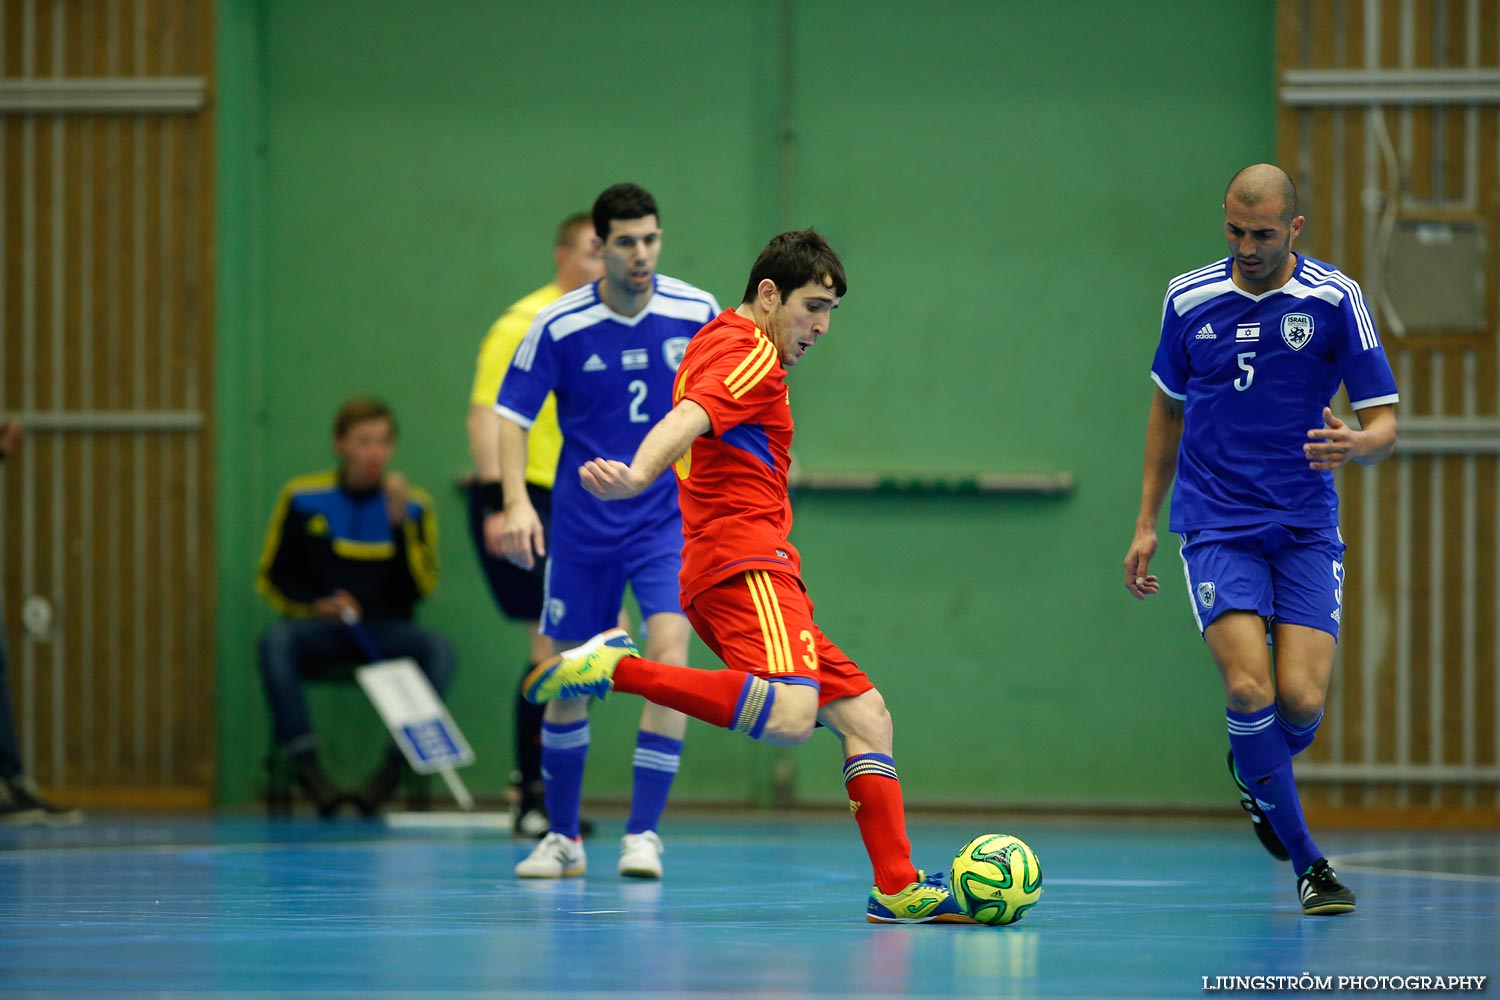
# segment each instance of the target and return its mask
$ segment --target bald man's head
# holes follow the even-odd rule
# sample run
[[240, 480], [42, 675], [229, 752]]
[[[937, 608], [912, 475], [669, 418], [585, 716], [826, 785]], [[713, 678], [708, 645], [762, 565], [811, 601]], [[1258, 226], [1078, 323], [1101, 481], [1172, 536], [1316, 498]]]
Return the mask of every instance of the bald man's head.
[[1225, 191], [1225, 202], [1234, 199], [1248, 208], [1255, 208], [1265, 204], [1280, 204], [1279, 217], [1284, 224], [1289, 224], [1298, 214], [1298, 198], [1295, 185], [1289, 175], [1279, 167], [1268, 163], [1257, 163], [1245, 167], [1234, 175]]

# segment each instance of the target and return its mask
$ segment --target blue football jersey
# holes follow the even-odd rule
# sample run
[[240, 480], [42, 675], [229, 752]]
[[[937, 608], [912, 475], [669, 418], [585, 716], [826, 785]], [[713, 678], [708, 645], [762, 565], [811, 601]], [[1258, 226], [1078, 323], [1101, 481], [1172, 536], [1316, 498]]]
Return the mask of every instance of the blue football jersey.
[[1274, 522], [1297, 527], [1326, 527], [1338, 524], [1338, 501], [1331, 472], [1311, 470], [1302, 449], [1309, 430], [1323, 427], [1322, 411], [1344, 382], [1353, 409], [1398, 402], [1397, 386], [1358, 283], [1330, 265], [1299, 254], [1293, 275], [1283, 287], [1257, 296], [1238, 288], [1231, 278], [1232, 257], [1173, 278], [1165, 296], [1161, 335], [1150, 375], [1163, 392], [1184, 402], [1185, 421], [1178, 457], [1170, 520], [1173, 532]]
[[672, 409], [674, 376], [690, 338], [720, 312], [713, 295], [674, 278], [656, 275], [654, 293], [643, 310], [630, 318], [617, 314], [600, 299], [597, 282], [572, 291], [541, 311], [519, 346], [497, 396], [497, 412], [529, 428], [549, 391], [555, 394], [563, 442], [553, 491], [552, 536], [548, 544], [579, 558], [605, 557], [630, 538], [657, 537], [675, 525], [680, 541], [680, 524], [675, 477], [670, 468], [639, 496], [627, 501], [601, 501], [583, 489], [576, 471], [580, 465], [596, 456], [629, 463], [647, 432]]

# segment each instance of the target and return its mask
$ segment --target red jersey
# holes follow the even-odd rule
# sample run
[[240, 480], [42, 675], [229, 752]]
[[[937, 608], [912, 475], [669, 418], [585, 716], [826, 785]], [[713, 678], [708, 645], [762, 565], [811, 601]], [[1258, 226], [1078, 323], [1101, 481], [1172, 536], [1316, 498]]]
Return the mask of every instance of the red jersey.
[[684, 534], [683, 563], [680, 577], [683, 606], [703, 591], [729, 577], [753, 569], [778, 570], [800, 576], [800, 556], [788, 540], [793, 519], [787, 483], [794, 426], [785, 376], [775, 344], [751, 321], [727, 309], [691, 339], [677, 372], [673, 404], [690, 398], [707, 412], [712, 430], [695, 439], [689, 451], [675, 464]]

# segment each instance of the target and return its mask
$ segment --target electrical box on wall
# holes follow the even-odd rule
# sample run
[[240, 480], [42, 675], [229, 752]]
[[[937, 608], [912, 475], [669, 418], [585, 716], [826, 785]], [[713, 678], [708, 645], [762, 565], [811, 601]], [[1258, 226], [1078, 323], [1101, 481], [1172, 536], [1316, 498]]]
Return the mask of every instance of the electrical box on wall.
[[1432, 220], [1399, 218], [1393, 230], [1386, 263], [1386, 297], [1405, 328], [1412, 333], [1477, 333], [1488, 331], [1485, 278], [1487, 251], [1484, 229], [1478, 220]]

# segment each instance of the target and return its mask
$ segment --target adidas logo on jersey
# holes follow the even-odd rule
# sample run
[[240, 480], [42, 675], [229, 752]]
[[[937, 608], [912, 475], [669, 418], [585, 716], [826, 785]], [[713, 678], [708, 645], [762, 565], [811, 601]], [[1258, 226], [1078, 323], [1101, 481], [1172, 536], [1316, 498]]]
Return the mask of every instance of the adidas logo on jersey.
[[1200, 340], [1211, 340], [1216, 339], [1216, 334], [1210, 323], [1206, 323], [1197, 333], [1195, 339]]
[[607, 365], [598, 354], [592, 354], [581, 368], [585, 372], [595, 372], [607, 370]]

